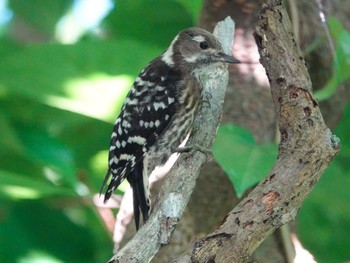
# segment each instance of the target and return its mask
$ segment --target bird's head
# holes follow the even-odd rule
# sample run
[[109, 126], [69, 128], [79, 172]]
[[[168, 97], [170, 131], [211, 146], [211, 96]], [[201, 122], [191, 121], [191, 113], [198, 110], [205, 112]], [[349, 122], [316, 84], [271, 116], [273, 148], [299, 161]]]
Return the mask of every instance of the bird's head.
[[164, 52], [162, 56], [162, 60], [170, 66], [181, 66], [187, 69], [192, 68], [198, 68], [210, 64], [219, 62], [226, 63], [240, 63], [240, 61], [233, 57], [224, 53], [220, 44], [216, 37], [209, 32], [203, 29], [197, 28], [189, 28], [180, 32], [175, 38], [168, 49]]

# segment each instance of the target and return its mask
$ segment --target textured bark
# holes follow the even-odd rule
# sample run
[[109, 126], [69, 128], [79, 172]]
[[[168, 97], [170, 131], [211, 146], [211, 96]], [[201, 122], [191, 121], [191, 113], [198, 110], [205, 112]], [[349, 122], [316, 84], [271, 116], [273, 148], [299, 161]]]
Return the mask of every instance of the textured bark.
[[279, 150], [278, 160], [268, 176], [243, 200], [229, 213], [220, 228], [195, 242], [193, 246], [175, 262], [245, 262], [262, 241], [282, 225], [294, 220], [296, 215], [304, 200], [319, 179], [322, 173], [328, 166], [339, 149], [339, 141], [331, 133], [324, 123], [318, 104], [313, 97], [311, 81], [306, 68], [304, 59], [294, 39], [290, 22], [285, 10], [280, 1], [274, 1], [273, 6], [265, 6], [260, 15], [261, 15], [255, 35], [261, 58], [261, 62], [264, 66], [269, 79], [276, 112], [278, 116], [281, 139]]
[[[188, 154], [182, 154], [165, 179], [150, 217], [146, 223], [135, 235], [109, 262], [149, 262], [161, 247], [169, 243], [170, 238], [186, 207], [193, 189], [200, 170], [207, 158], [206, 154], [199, 151], [192, 151]], [[228, 72], [226, 63], [219, 66], [214, 65], [200, 77], [204, 86], [204, 90], [213, 96], [210, 99], [210, 107], [202, 107], [200, 114], [196, 117], [194, 125], [194, 130], [187, 144], [190, 145], [199, 145], [206, 149], [210, 149], [216, 136], [216, 131], [221, 119], [222, 111], [222, 106], [228, 81]], [[231, 19], [227, 19], [224, 23], [220, 23], [214, 30], [214, 35], [218, 37], [226, 53], [231, 51], [227, 49], [232, 46], [232, 41], [234, 26]]]

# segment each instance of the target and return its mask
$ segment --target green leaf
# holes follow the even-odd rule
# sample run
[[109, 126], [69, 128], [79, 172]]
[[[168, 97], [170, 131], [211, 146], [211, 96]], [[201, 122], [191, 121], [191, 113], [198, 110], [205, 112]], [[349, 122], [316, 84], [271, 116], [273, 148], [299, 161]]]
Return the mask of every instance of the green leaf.
[[186, 9], [183, 5], [176, 1], [171, 0], [167, 1], [143, 0], [137, 1], [116, 1], [116, 7], [103, 22], [108, 27], [108, 31], [119, 39], [134, 39], [144, 43], [155, 45], [164, 48], [168, 46], [172, 40], [181, 30], [195, 25], [187, 7]]
[[9, 199], [13, 200], [28, 199], [37, 199], [51, 197], [56, 196], [65, 197], [76, 196], [76, 194], [71, 190], [67, 188], [59, 187], [49, 183], [48, 181], [44, 180], [37, 179], [32, 177], [17, 174], [2, 170], [0, 170], [0, 199]]
[[203, 0], [190, 0], [192, 1], [184, 0], [175, 0], [180, 3], [181, 3], [192, 17], [193, 19], [193, 23], [196, 24], [199, 18], [200, 13], [202, 8], [203, 2]]
[[137, 75], [146, 64], [154, 57], [161, 53], [161, 49], [150, 46], [136, 41], [126, 40], [117, 40], [119, 41], [99, 42], [85, 42], [72, 45], [46, 44], [21, 48], [14, 51], [12, 47], [5, 46], [3, 51], [2, 62], [0, 65], [1, 93], [3, 93], [5, 99], [9, 96], [27, 97], [40, 102], [45, 102], [49, 96], [69, 97], [69, 82], [74, 80], [96, 75], [101, 74], [113, 76], [120, 75], [129, 75], [133, 76]]
[[333, 72], [332, 76], [325, 86], [314, 94], [318, 100], [324, 100], [330, 97], [344, 81], [350, 78], [350, 35], [348, 31], [346, 31], [340, 21], [333, 17], [329, 17], [328, 21], [330, 30], [333, 37], [336, 43], [335, 57], [333, 61]]
[[265, 144], [257, 145], [251, 134], [244, 129], [233, 125], [226, 124], [219, 127], [218, 134], [213, 148], [214, 156], [216, 160], [228, 175], [239, 197], [250, 187], [262, 180], [267, 174], [272, 167], [277, 155], [277, 144]]
[[[28, 201], [10, 202], [1, 202], [2, 220], [0, 226], [0, 262], [33, 263], [43, 262], [52, 263], [64, 262], [85, 263], [105, 262], [112, 250], [112, 242], [109, 241], [105, 230], [99, 222], [94, 209], [85, 205], [74, 209], [68, 206], [67, 203], [61, 202], [53, 203], [45, 201], [33, 200]], [[104, 237], [99, 237], [102, 233]]]
[[19, 154], [23, 152], [23, 146], [21, 143], [20, 139], [17, 137], [15, 129], [12, 125], [7, 115], [0, 113], [0, 135], [1, 133], [0, 140], [0, 153], [10, 152]]
[[21, 136], [22, 142], [25, 147], [26, 155], [31, 160], [35, 162], [39, 162], [42, 166], [48, 169], [52, 169], [52, 174], [56, 178], [52, 178], [55, 182], [60, 184], [64, 183], [74, 188], [78, 185], [78, 180], [76, 176], [76, 167], [74, 161], [74, 157], [72, 151], [62, 142], [56, 138], [50, 136], [42, 130], [28, 127], [23, 131], [21, 131]]

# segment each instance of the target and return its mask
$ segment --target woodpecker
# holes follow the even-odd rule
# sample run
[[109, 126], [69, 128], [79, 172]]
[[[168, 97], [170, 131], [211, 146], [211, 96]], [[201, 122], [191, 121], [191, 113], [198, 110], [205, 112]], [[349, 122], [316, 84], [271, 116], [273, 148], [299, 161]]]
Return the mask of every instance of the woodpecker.
[[198, 73], [205, 70], [210, 65], [224, 63], [240, 63], [237, 59], [224, 53], [218, 40], [208, 31], [198, 28], [189, 28], [180, 32], [171, 43], [168, 49], [148, 64], [139, 74], [127, 96], [114, 126], [111, 138], [108, 163], [109, 167], [101, 188], [101, 192], [111, 176], [104, 198], [104, 202], [108, 201], [114, 191], [126, 177], [132, 188], [133, 192], [134, 220], [138, 230], [141, 211], [144, 223], [148, 218], [151, 205], [148, 178], [150, 173], [156, 166], [163, 165], [191, 131], [194, 120], [202, 101], [203, 89]]

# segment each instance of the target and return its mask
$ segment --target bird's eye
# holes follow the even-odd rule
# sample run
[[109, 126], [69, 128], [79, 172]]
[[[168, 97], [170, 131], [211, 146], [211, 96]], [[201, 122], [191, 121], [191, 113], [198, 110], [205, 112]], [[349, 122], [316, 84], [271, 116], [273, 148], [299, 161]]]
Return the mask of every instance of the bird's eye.
[[209, 46], [207, 42], [205, 41], [201, 42], [200, 41], [199, 47], [203, 50], [207, 49]]

